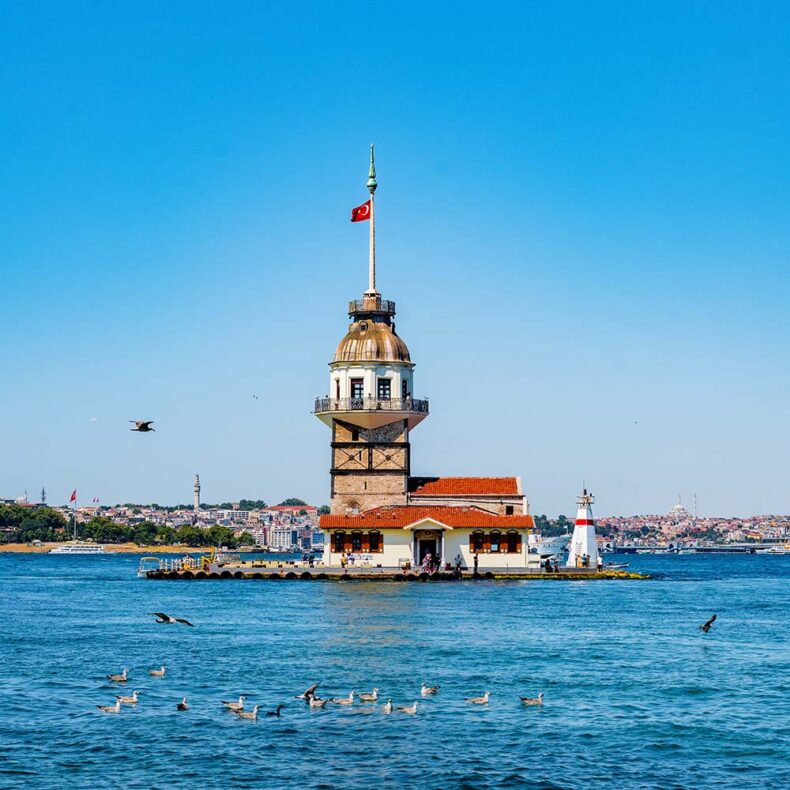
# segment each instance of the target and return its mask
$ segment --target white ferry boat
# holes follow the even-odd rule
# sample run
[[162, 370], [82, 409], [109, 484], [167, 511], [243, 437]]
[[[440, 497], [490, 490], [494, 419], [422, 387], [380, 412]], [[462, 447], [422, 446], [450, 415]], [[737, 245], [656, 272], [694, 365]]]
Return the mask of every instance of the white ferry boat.
[[49, 554], [72, 554], [85, 555], [108, 554], [102, 545], [78, 541], [71, 542], [50, 550]]
[[556, 555], [564, 553], [567, 548], [571, 536], [567, 534], [556, 536], [548, 536], [544, 538], [540, 533], [533, 533], [529, 535], [528, 542], [530, 553], [536, 553], [542, 558], [552, 557]]

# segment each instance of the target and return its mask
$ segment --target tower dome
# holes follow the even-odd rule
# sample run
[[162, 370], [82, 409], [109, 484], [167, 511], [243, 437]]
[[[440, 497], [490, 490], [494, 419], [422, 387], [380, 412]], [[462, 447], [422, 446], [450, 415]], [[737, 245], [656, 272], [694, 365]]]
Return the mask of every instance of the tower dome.
[[356, 320], [350, 327], [347, 333], [337, 347], [333, 362], [411, 362], [409, 351], [404, 341], [396, 334], [394, 326], [388, 323], [369, 320]]

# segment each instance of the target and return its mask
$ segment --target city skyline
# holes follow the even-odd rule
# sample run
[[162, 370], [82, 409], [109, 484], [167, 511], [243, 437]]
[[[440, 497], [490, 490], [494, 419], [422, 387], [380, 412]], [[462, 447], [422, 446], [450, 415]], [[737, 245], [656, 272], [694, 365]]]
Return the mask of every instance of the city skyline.
[[[325, 429], [309, 414], [314, 396], [325, 395], [327, 365], [347, 323], [345, 306], [367, 283], [367, 231], [349, 222], [349, 211], [365, 199], [368, 144], [376, 142], [379, 291], [398, 304], [397, 325], [417, 364], [417, 397], [430, 396], [432, 416], [414, 437], [415, 473], [520, 475], [533, 513], [571, 513], [584, 477], [605, 513], [665, 513], [681, 490], [688, 505], [696, 491], [701, 515], [753, 515], [788, 512], [786, 493], [788, 298], [788, 110], [784, 93], [783, 12], [644, 11], [577, 8], [584, 25], [556, 9], [501, 6], [486, 21], [466, 6], [450, 17], [422, 6], [342, 12], [316, 6], [306, 26], [252, 5], [234, 20], [204, 7], [189, 17], [142, 9], [126, 15], [51, 6], [8, 12], [0, 37], [6, 53], [9, 93], [3, 120], [4, 160], [0, 171], [4, 285], [2, 299], [4, 451], [0, 456], [0, 496], [13, 497], [45, 487], [56, 505], [75, 488], [105, 502], [189, 502], [196, 469], [208, 502], [297, 497], [318, 505], [329, 501]], [[131, 433], [128, 419], [154, 419], [156, 434]], [[357, 50], [374, 33], [376, 58]]]

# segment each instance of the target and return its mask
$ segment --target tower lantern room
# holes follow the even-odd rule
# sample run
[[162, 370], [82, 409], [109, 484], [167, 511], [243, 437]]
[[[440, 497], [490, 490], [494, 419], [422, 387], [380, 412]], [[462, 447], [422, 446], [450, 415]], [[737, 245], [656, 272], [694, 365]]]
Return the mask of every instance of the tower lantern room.
[[406, 504], [410, 469], [409, 431], [428, 416], [428, 400], [414, 398], [413, 377], [414, 366], [406, 343], [397, 335], [394, 322], [395, 303], [382, 298], [376, 287], [374, 194], [377, 187], [372, 145], [368, 183], [370, 198], [363, 208], [370, 225], [369, 282], [363, 298], [349, 302], [348, 313], [351, 322], [329, 365], [329, 395], [316, 399], [314, 412], [332, 431], [331, 456], [331, 512], [342, 515], [384, 505]]

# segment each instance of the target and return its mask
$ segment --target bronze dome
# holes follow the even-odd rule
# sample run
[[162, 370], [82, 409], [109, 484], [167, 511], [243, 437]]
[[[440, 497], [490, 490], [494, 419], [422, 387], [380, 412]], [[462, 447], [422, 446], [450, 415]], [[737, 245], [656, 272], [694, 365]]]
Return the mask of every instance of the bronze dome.
[[352, 323], [347, 334], [340, 342], [335, 353], [333, 362], [369, 362], [374, 361], [411, 363], [410, 356], [408, 348], [402, 339], [396, 334], [393, 326], [387, 323], [370, 320], [361, 320]]

